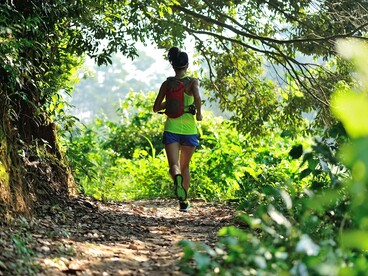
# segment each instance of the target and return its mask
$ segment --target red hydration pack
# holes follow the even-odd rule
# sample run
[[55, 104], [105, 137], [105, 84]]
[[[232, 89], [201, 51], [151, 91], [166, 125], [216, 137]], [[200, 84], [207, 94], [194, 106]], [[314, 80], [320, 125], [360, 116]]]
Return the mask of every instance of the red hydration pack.
[[168, 88], [166, 94], [166, 108], [165, 113], [168, 117], [172, 118], [176, 118], [179, 117], [185, 113], [186, 113], [185, 109], [184, 98], [184, 91], [185, 83], [186, 83], [190, 80], [189, 77], [187, 77], [182, 79], [178, 79], [174, 77], [171, 77], [167, 78], [167, 86]]

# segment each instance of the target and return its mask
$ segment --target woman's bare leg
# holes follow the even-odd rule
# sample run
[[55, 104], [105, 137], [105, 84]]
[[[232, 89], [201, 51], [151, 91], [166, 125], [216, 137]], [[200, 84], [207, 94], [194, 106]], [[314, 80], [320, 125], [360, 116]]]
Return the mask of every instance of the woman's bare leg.
[[180, 174], [181, 173], [179, 161], [179, 156], [180, 144], [177, 142], [173, 142], [175, 143], [167, 144], [165, 145], [165, 149], [168, 161], [169, 169], [169, 173], [173, 179], [176, 174]]
[[190, 184], [190, 171], [189, 167], [190, 161], [194, 152], [196, 147], [194, 146], [181, 146], [180, 149], [180, 167], [181, 173], [183, 177], [183, 187], [184, 187], [186, 191], [188, 191]]

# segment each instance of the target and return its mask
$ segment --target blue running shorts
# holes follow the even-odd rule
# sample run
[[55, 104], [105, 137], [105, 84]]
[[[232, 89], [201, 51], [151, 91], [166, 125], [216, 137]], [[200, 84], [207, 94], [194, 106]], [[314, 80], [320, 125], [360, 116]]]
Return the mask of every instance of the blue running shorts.
[[177, 142], [181, 145], [186, 146], [197, 146], [199, 145], [198, 134], [191, 135], [187, 135], [177, 134], [165, 131], [163, 135], [163, 144], [170, 144], [176, 142]]

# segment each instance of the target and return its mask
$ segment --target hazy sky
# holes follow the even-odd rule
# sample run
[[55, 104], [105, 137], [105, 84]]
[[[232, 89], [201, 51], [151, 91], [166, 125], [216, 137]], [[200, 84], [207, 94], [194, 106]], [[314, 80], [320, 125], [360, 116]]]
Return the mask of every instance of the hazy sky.
[[[174, 71], [168, 61], [163, 57], [167, 54], [165, 50], [155, 48], [152, 44], [148, 44], [145, 46], [141, 43], [137, 43], [136, 47], [140, 51], [145, 52], [148, 56], [152, 57], [155, 61], [151, 66], [144, 71], [138, 70], [133, 64], [134, 61], [129, 58], [124, 57], [122, 54], [116, 54], [124, 60], [125, 67], [123, 68], [129, 72], [129, 74], [126, 79], [128, 81], [131, 79], [142, 79], [146, 78], [150, 79], [150, 77], [158, 74], [159, 73], [169, 76], [173, 75]], [[195, 70], [195, 66], [193, 64], [193, 57], [194, 53], [192, 44], [189, 40], [186, 44], [187, 49], [181, 49], [188, 53], [189, 58], [191, 70]], [[94, 60], [88, 58], [85, 63], [86, 67], [91, 68], [94, 66]], [[99, 80], [99, 82], [103, 82], [103, 76], [98, 74], [96, 76]], [[136, 57], [135, 60], [139, 60], [140, 57]]]

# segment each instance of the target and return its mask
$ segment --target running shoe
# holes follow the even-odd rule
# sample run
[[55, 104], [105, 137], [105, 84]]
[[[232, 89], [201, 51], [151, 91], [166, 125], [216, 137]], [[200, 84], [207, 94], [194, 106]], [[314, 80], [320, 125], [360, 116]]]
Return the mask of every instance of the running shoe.
[[179, 211], [186, 212], [190, 209], [190, 205], [189, 201], [180, 201], [179, 204]]
[[183, 178], [181, 174], [178, 174], [174, 176], [175, 193], [178, 200], [181, 201], [185, 201], [187, 197], [187, 193], [183, 186]]

